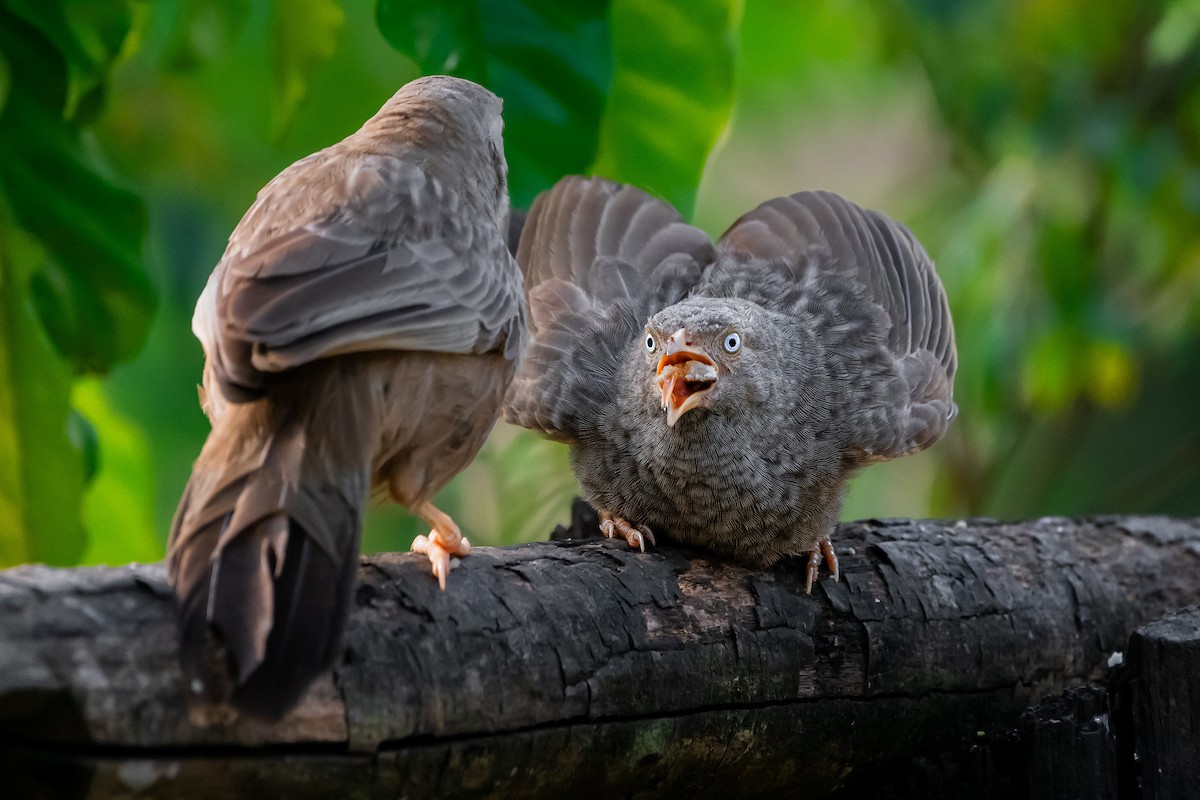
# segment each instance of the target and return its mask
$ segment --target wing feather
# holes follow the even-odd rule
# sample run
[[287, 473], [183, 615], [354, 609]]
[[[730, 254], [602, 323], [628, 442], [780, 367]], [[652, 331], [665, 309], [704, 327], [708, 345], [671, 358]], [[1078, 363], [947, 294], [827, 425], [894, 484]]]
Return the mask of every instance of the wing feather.
[[861, 359], [871, 359], [872, 336], [879, 337], [891, 384], [880, 388], [881, 402], [867, 403], [859, 419], [862, 449], [870, 459], [891, 458], [920, 449], [939, 439], [955, 412], [952, 388], [957, 362], [953, 327], [946, 296], [930, 258], [907, 226], [828, 192], [804, 192], [768, 201], [739, 219], [718, 241], [719, 257], [698, 291], [705, 294], [746, 297], [774, 310], [821, 318], [826, 347], [839, 357], [862, 349]]
[[620, 362], [652, 313], [686, 296], [717, 255], [707, 234], [685, 223], [670, 205], [637, 189], [598, 178], [567, 177], [533, 201], [518, 245], [518, 260], [524, 272], [529, 295], [532, 342], [506, 397], [505, 419], [563, 441], [577, 440], [611, 399]]
[[212, 361], [223, 392], [233, 400], [253, 397], [269, 385], [274, 375], [322, 358], [345, 353], [389, 349], [478, 354], [501, 348], [514, 359], [520, 350], [523, 310], [520, 276], [507, 249], [506, 235], [484, 210], [468, 208], [458, 193], [413, 163], [382, 155], [339, 154], [334, 147], [294, 164], [264, 188], [236, 230], [197, 308], [194, 327]]

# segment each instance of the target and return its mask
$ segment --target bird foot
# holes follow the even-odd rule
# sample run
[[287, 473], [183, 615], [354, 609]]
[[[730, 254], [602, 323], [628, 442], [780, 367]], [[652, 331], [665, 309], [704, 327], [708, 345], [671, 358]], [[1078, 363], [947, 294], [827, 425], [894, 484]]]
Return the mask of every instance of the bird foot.
[[819, 571], [822, 557], [826, 563], [833, 580], [837, 582], [840, 578], [840, 570], [838, 558], [832, 546], [830, 537], [827, 533], [819, 539], [810, 552], [807, 564], [806, 579], [806, 594], [811, 594], [812, 587], [819, 577]]
[[626, 540], [631, 548], [636, 548], [644, 553], [646, 540], [652, 545], [656, 545], [655, 539], [650, 528], [646, 526], [635, 526], [623, 518], [606, 512], [600, 512], [600, 529], [606, 538], [613, 538], [619, 535]]
[[415, 512], [432, 526], [429, 535], [419, 535], [413, 540], [411, 551], [426, 555], [431, 563], [433, 575], [437, 578], [441, 589], [445, 590], [447, 577], [451, 568], [451, 556], [464, 557], [471, 551], [471, 545], [450, 517], [427, 501]]

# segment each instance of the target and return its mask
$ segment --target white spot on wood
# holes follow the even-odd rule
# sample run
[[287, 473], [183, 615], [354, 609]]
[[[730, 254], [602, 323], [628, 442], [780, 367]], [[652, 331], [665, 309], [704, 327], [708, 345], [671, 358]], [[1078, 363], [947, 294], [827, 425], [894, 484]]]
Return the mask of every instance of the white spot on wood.
[[130, 760], [122, 763], [118, 770], [118, 778], [128, 787], [136, 792], [144, 791], [162, 778], [169, 779], [173, 778], [178, 774], [180, 766], [178, 761], [172, 761], [164, 762], [152, 760]]

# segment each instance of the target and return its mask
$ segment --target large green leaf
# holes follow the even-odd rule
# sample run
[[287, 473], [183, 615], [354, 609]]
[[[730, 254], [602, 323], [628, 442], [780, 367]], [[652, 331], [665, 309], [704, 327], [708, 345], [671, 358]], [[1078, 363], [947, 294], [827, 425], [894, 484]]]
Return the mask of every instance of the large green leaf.
[[690, 217], [706, 159], [727, 126], [733, 102], [736, 33], [742, 4], [737, 0], [614, 0], [612, 16], [616, 69], [593, 172], [623, 182], [635, 184], [670, 201], [685, 217]]
[[155, 296], [141, 263], [141, 244], [146, 225], [143, 205], [136, 197], [112, 184], [93, 164], [78, 129], [101, 108], [109, 70], [130, 37], [140, 3], [6, 0], [0, 7], [0, 51], [5, 55], [7, 90], [0, 117], [0, 450], [0, 564], [32, 560], [58, 564], [76, 564], [86, 545], [79, 511], [85, 477], [84, 454], [96, 457], [91, 426], [68, 406], [73, 371], [103, 371], [137, 351], [146, 336]]
[[[95, 81], [99, 68], [69, 25], [64, 4], [60, 2], [44, 2], [40, 0], [4, 0], [11, 14], [35, 30], [51, 44], [56, 53], [60, 54], [73, 77], [73, 83], [77, 84], [76, 95]], [[64, 93], [63, 102], [67, 99]]]
[[147, 9], [145, 3], [132, 0], [3, 0], [13, 15], [38, 31], [66, 61], [69, 76], [65, 110], [68, 116], [90, 116], [100, 107], [108, 71], [121, 52], [140, 15]]
[[43, 245], [46, 258], [29, 283], [39, 317], [57, 350], [82, 371], [102, 371], [137, 351], [145, 339], [154, 304], [154, 291], [141, 262], [141, 245], [146, 225], [144, 206], [136, 196], [115, 186], [91, 166], [75, 129], [62, 118], [67, 94], [67, 60], [40, 31], [0, 11], [0, 49], [8, 57], [11, 73], [9, 94], [0, 119], [0, 187], [7, 197], [14, 222]]
[[70, 368], [60, 360], [44, 336], [28, 297], [27, 285], [40, 247], [0, 216], [0, 455], [0, 567], [34, 560], [66, 565], [76, 563], [83, 550], [84, 536], [78, 511], [84, 478], [79, 454], [68, 440], [68, 396], [71, 380]]
[[505, 149], [510, 168], [510, 191], [515, 205], [527, 206], [535, 195], [565, 174], [583, 172], [595, 157], [601, 118], [612, 72], [607, 0], [562, 3], [551, 0], [380, 0], [376, 8], [378, 27], [393, 47], [413, 58], [424, 73], [451, 73], [483, 84], [505, 100]]

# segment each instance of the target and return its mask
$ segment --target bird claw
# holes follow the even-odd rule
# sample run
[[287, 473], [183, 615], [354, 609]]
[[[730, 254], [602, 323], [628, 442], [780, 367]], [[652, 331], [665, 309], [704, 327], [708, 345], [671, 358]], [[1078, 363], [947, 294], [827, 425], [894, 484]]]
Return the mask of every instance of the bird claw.
[[657, 544], [650, 528], [646, 526], [635, 526], [623, 518], [604, 512], [601, 516], [600, 529], [606, 538], [614, 538], [619, 535], [624, 538], [631, 548], [637, 548], [640, 552], [645, 553], [645, 544], [647, 540], [653, 546]]
[[470, 542], [463, 536], [454, 520], [438, 509], [430, 501], [426, 501], [412, 510], [430, 525], [431, 530], [428, 536], [422, 535], [415, 538], [411, 547], [412, 551], [425, 554], [431, 562], [433, 575], [438, 579], [441, 589], [445, 590], [447, 577], [451, 568], [451, 556], [465, 557], [471, 550]]
[[415, 538], [411, 547], [412, 551], [426, 555], [431, 563], [433, 574], [437, 579], [442, 590], [446, 589], [446, 580], [451, 568], [451, 556], [463, 557], [470, 553], [471, 546], [468, 540], [460, 535], [457, 544], [452, 546], [443, 543], [441, 536], [437, 530], [432, 530], [428, 536], [420, 535]]
[[818, 580], [821, 561], [824, 559], [834, 582], [838, 582], [840, 578], [840, 567], [838, 558], [831, 542], [830, 536], [826, 534], [819, 539], [810, 552], [807, 563], [806, 578], [806, 594], [811, 594], [812, 586]]

